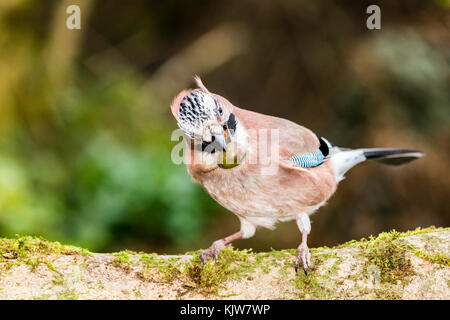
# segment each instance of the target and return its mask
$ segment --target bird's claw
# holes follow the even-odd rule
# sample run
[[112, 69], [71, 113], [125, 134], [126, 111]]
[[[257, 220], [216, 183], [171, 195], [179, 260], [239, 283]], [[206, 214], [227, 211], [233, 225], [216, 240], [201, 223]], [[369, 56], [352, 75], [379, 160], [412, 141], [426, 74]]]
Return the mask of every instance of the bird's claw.
[[309, 248], [305, 245], [301, 244], [298, 248], [297, 250], [298, 252], [295, 264], [295, 270], [297, 274], [298, 270], [298, 268], [301, 261], [303, 268], [306, 276], [309, 269], [310, 270], [314, 269], [314, 268], [311, 262], [311, 255], [309, 251]]
[[221, 251], [222, 250], [232, 245], [230, 244], [225, 244], [224, 240], [217, 240], [207, 249], [203, 251], [200, 255], [201, 268], [211, 257], [215, 261], [217, 260], [219, 255]]

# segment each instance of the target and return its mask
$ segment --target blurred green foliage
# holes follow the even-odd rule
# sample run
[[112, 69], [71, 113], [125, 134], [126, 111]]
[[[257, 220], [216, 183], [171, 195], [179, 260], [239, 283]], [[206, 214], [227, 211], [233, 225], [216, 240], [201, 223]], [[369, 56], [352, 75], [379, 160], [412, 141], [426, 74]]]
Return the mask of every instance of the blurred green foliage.
[[[0, 236], [12, 237], [15, 233], [38, 235], [99, 251], [123, 249], [139, 249], [176, 252], [203, 246], [235, 230], [237, 224], [196, 184], [192, 183], [184, 167], [170, 162], [170, 150], [177, 142], [170, 141], [170, 134], [176, 126], [169, 109], [171, 98], [182, 89], [191, 85], [191, 76], [201, 74], [210, 90], [226, 96], [236, 105], [290, 119], [313, 129], [339, 145], [352, 147], [367, 146], [399, 146], [423, 149], [428, 157], [400, 170], [370, 166], [351, 173], [329, 205], [316, 216], [311, 243], [328, 245], [394, 228], [401, 230], [432, 224], [445, 225], [449, 223], [449, 128], [450, 112], [448, 2], [402, 1], [382, 4], [382, 31], [370, 31], [365, 28], [367, 2], [337, 1], [167, 1], [153, 2], [133, 0], [125, 3], [105, 1], [42, 1], [15, 0], [0, 3]], [[294, 224], [270, 236], [270, 244], [263, 235], [243, 245], [258, 248], [296, 246], [298, 235]], [[74, 2], [82, 7], [82, 31], [65, 29], [65, 8]]]

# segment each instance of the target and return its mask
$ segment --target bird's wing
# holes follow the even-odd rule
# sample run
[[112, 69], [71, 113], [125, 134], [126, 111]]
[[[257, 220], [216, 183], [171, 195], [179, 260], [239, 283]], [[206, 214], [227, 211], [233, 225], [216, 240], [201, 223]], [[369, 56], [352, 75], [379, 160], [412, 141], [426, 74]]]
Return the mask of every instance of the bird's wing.
[[278, 129], [279, 137], [279, 168], [276, 177], [271, 178], [273, 184], [278, 185], [280, 189], [287, 190], [297, 190], [296, 197], [302, 198], [299, 201], [306, 206], [313, 206], [322, 203], [329, 198], [336, 188], [336, 179], [328, 161], [326, 161], [321, 165], [311, 168], [304, 168], [293, 164], [291, 160], [292, 157], [299, 154], [314, 153], [321, 148], [321, 141], [323, 140], [310, 130], [293, 122], [284, 119], [253, 112], [235, 107], [234, 111], [237, 117], [244, 125], [247, 131], [252, 130], [258, 131], [260, 129]]
[[290, 159], [293, 165], [297, 167], [310, 168], [315, 167], [321, 165], [324, 161], [324, 156], [322, 152], [319, 147], [315, 153], [310, 153], [312, 152], [297, 154], [295, 155]]
[[318, 135], [317, 135], [320, 145], [318, 149], [313, 153], [309, 152], [305, 153], [300, 153], [293, 156], [290, 160], [293, 164], [293, 165], [297, 167], [310, 168], [316, 167], [322, 164], [329, 159], [332, 153], [335, 153], [336, 149], [340, 149], [331, 144], [328, 140]]
[[255, 130], [260, 137], [263, 133], [259, 130], [264, 129], [268, 130], [267, 137], [270, 138], [270, 130], [276, 130], [276, 134], [278, 135], [278, 145], [280, 161], [289, 161], [294, 156], [298, 154], [311, 153], [315, 153], [321, 144], [317, 135], [310, 130], [291, 121], [285, 119], [262, 114], [235, 107], [234, 112], [236, 116], [244, 125], [247, 131]]

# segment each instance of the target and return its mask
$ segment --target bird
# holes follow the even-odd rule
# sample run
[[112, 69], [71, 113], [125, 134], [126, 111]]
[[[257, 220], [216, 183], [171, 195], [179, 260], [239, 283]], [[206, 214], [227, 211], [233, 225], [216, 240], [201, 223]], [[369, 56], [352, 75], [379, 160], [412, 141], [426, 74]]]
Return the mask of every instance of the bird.
[[213, 242], [211, 246], [200, 253], [201, 267], [210, 259], [216, 261], [222, 250], [230, 246], [234, 240], [251, 238], [259, 227], [273, 229], [278, 222], [295, 220], [301, 233], [301, 241], [297, 249], [297, 255], [294, 266], [297, 273], [301, 263], [305, 273], [314, 268], [311, 262], [311, 256], [307, 241], [311, 228], [310, 216], [326, 203], [336, 191], [338, 185], [349, 169], [366, 160], [376, 160], [382, 163], [393, 165], [403, 164], [423, 156], [422, 152], [416, 150], [392, 148], [360, 148], [354, 149], [338, 147], [325, 138], [305, 127], [286, 119], [263, 114], [237, 107], [225, 98], [208, 90], [199, 77], [194, 77], [197, 88], [183, 90], [175, 96], [171, 104], [171, 111], [183, 136], [185, 149], [184, 162], [193, 181], [200, 184], [209, 195], [221, 205], [236, 215], [240, 222], [240, 231]]

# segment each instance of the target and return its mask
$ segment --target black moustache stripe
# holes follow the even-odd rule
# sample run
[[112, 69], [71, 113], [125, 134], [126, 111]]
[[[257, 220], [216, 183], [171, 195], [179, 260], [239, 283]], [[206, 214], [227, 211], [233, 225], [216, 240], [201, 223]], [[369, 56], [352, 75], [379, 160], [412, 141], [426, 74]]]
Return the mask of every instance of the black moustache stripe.
[[234, 131], [236, 130], [236, 124], [237, 126], [235, 116], [233, 113], [231, 113], [227, 122], [227, 126], [229, 130]]

